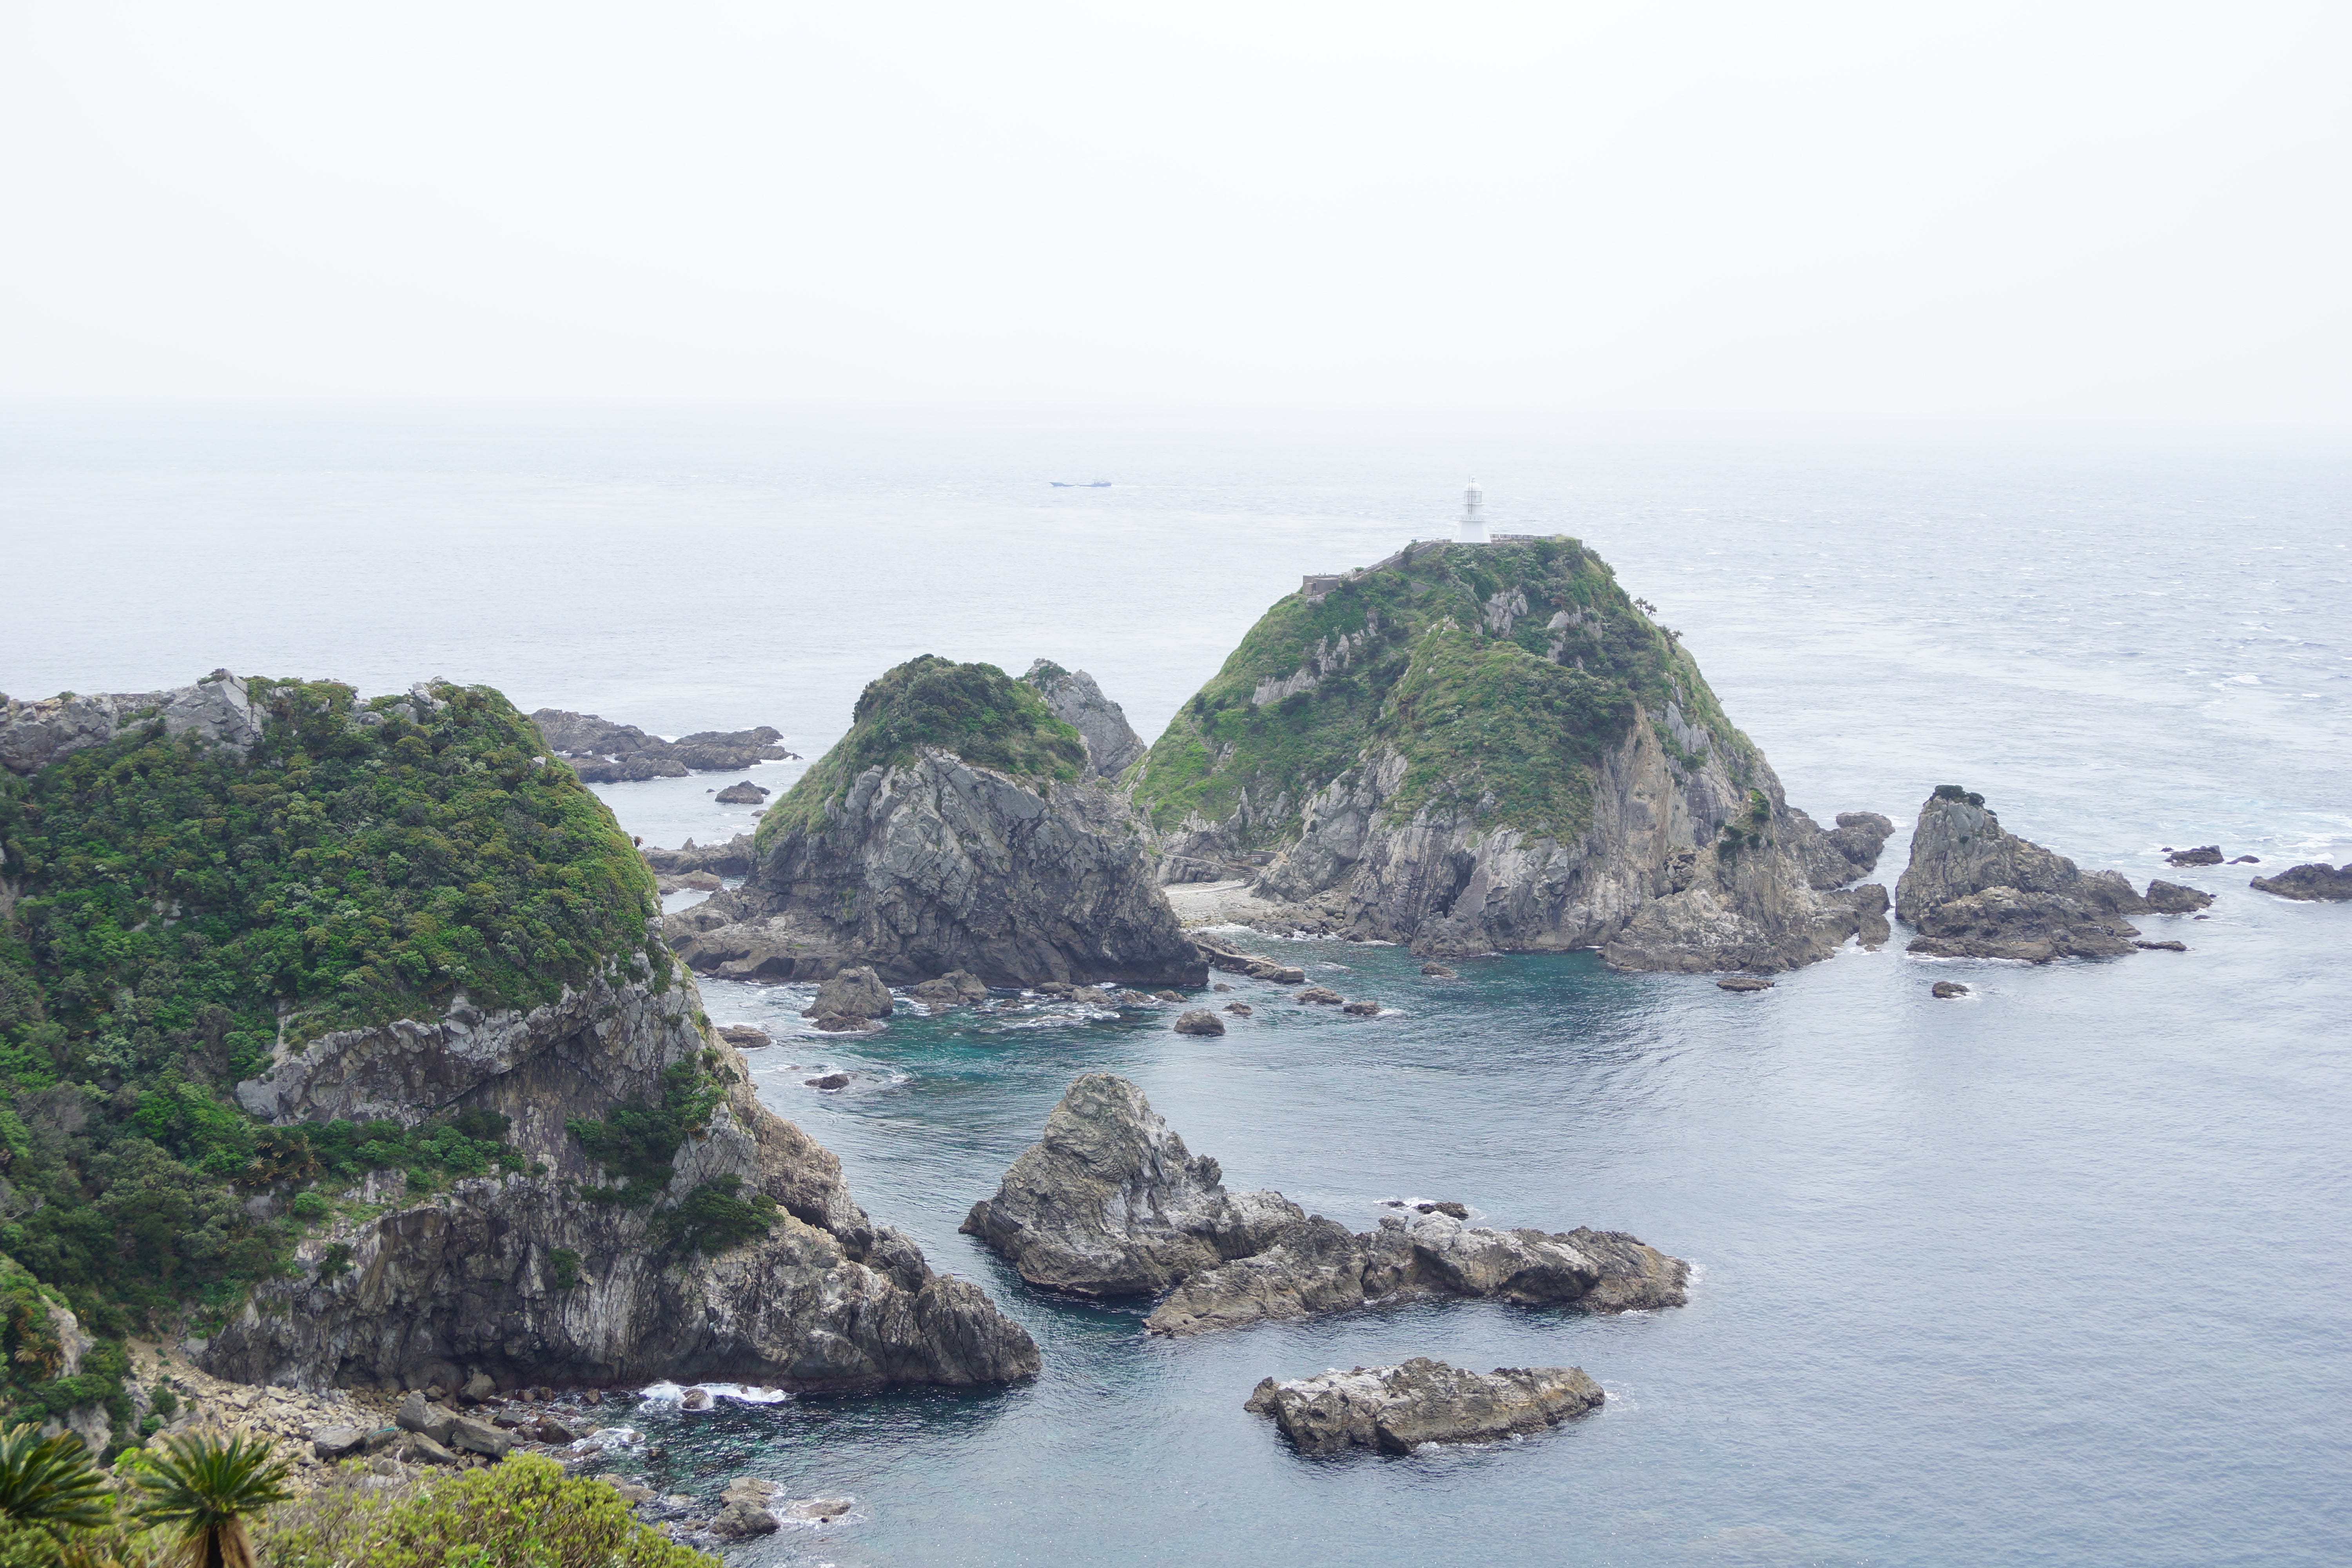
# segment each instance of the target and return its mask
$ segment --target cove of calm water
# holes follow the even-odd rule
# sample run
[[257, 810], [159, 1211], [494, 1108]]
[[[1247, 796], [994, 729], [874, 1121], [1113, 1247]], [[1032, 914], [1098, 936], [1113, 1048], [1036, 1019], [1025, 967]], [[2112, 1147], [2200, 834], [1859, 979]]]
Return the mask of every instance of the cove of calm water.
[[[1612, 975], [1588, 956], [1487, 958], [1436, 986], [1401, 949], [1286, 943], [1316, 979], [1397, 1011], [1348, 1020], [1237, 982], [1259, 1013], [1217, 1041], [1173, 1037], [1166, 1010], [1005, 1028], [957, 1014], [845, 1040], [804, 1030], [805, 990], [705, 984], [709, 1013], [780, 1036], [751, 1058], [765, 1100], [838, 1152], [861, 1204], [988, 1288], [1040, 1341], [1045, 1375], [1015, 1390], [644, 1411], [662, 1485], [706, 1495], [736, 1473], [859, 1500], [850, 1522], [737, 1551], [743, 1564], [1831, 1563], [2325, 1563], [2352, 1558], [2352, 907], [2287, 904], [2245, 889], [2246, 867], [2165, 872], [2160, 847], [2209, 843], [2283, 864], [2352, 858], [2352, 456], [2339, 448], [1716, 431], [1554, 421], [1265, 420], [723, 409], [695, 412], [12, 412], [0, 428], [0, 687], [18, 696], [178, 684], [211, 668], [340, 677], [374, 692], [436, 674], [671, 732], [772, 722], [811, 757], [839, 734], [863, 682], [914, 653], [1090, 668], [1149, 738], [1298, 574], [1361, 564], [1443, 531], [1465, 476], [1483, 479], [1498, 530], [1579, 534], [1685, 637], [1727, 710], [1814, 815], [1873, 808], [1903, 826], [1880, 868], [1892, 884], [1919, 800], [1940, 781], [1984, 791], [2010, 827], [2090, 864], [2216, 890], [2210, 920], [2143, 922], [2191, 951], [2032, 969], [1849, 951], [1748, 997], [1692, 977]], [[1121, 1071], [1238, 1187], [1271, 1186], [1361, 1228], [1387, 1197], [1460, 1198], [1495, 1223], [1626, 1228], [1699, 1266], [1686, 1308], [1604, 1321], [1459, 1303], [1149, 1342], [1139, 1312], [1044, 1299], [955, 1231], [1076, 1072]], [[1599, 1415], [1530, 1441], [1402, 1458], [1300, 1458], [1240, 1405], [1255, 1380], [1420, 1354], [1475, 1365], [1580, 1363], [1611, 1394]], [[650, 843], [737, 831], [701, 777], [600, 791]], [[839, 1067], [858, 1087], [821, 1095], [802, 1079]], [[1929, 1000], [1939, 977], [1977, 987], [1965, 1003]]]

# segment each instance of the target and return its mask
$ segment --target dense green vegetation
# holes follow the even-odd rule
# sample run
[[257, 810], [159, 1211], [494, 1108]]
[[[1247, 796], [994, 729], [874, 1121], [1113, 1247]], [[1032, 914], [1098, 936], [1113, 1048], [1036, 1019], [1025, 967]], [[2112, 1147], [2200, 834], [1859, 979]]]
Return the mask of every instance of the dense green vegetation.
[[937, 656], [923, 656], [891, 669], [866, 688], [855, 707], [852, 729], [764, 815], [754, 841], [761, 849], [784, 831], [815, 826], [865, 769], [910, 762], [919, 745], [935, 746], [953, 752], [966, 762], [1026, 778], [1072, 781], [1082, 775], [1087, 757], [1076, 730], [1053, 715], [1034, 689], [985, 663], [959, 664]]
[[[590, 1199], [640, 1208], [653, 1207], [675, 1179], [674, 1154], [689, 1137], [703, 1131], [725, 1094], [725, 1083], [709, 1075], [710, 1061], [677, 1063], [666, 1070], [658, 1100], [615, 1107], [601, 1119], [573, 1118], [566, 1128], [614, 1184], [585, 1190]], [[777, 1205], [770, 1195], [756, 1191], [745, 1196], [740, 1177], [724, 1175], [701, 1184], [654, 1218], [655, 1234], [680, 1253], [715, 1253], [768, 1234], [776, 1219]], [[576, 1279], [577, 1257], [569, 1268]]]
[[[1164, 832], [1192, 817], [1223, 823], [1248, 799], [1247, 844], [1269, 848], [1296, 831], [1305, 801], [1369, 751], [1394, 746], [1408, 768], [1391, 811], [1407, 813], [1444, 799], [1483, 822], [1571, 837], [1588, 824], [1598, 763], [1646, 712], [1670, 758], [1695, 765], [1663, 722], [1668, 702], [1713, 739], [1738, 778], [1752, 765], [1753, 748], [1727, 721], [1688, 653], [1621, 589], [1609, 567], [1574, 540], [1562, 537], [1478, 546], [1423, 546], [1311, 600], [1302, 593], [1280, 600], [1252, 629], [1216, 676], [1180, 711], [1142, 763], [1135, 798]], [[1273, 700], [1270, 686], [1291, 679], [1318, 658], [1328, 666], [1310, 687]]]
[[[25, 1290], [68, 1303], [88, 1329], [110, 1339], [180, 1306], [217, 1313], [240, 1300], [249, 1282], [283, 1270], [292, 1240], [333, 1212], [332, 1192], [373, 1170], [405, 1170], [412, 1189], [520, 1163], [499, 1117], [476, 1114], [409, 1129], [389, 1121], [271, 1128], [255, 1121], [233, 1100], [234, 1084], [265, 1070], [279, 1040], [289, 1049], [331, 1028], [437, 1016], [460, 994], [484, 1007], [536, 1005], [617, 963], [656, 954], [644, 929], [655, 903], [650, 876], [604, 806], [560, 763], [544, 760], [537, 731], [495, 691], [440, 685], [424, 703], [401, 696], [359, 703], [344, 685], [255, 679], [248, 689], [268, 721], [247, 756], [145, 723], [22, 779], [0, 778], [0, 1330], [10, 1356], [0, 1371], [0, 1405], [16, 1414], [51, 1413], [76, 1393], [121, 1404], [120, 1347], [101, 1343], [65, 1390]], [[266, 1220], [244, 1202], [261, 1191], [289, 1200]]]

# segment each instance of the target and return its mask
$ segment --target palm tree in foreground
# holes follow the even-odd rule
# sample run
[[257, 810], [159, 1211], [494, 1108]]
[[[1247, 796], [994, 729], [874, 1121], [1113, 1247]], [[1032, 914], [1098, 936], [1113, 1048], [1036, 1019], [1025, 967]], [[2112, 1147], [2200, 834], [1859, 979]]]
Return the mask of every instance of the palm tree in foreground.
[[247, 1518], [292, 1495], [285, 1484], [289, 1466], [265, 1442], [241, 1435], [224, 1439], [207, 1433], [167, 1440], [151, 1450], [139, 1479], [144, 1497], [137, 1511], [142, 1522], [176, 1532], [184, 1544], [187, 1568], [253, 1568], [255, 1558], [246, 1527]]
[[106, 1523], [110, 1514], [110, 1500], [102, 1477], [92, 1464], [82, 1438], [69, 1431], [47, 1439], [40, 1436], [37, 1426], [27, 1423], [0, 1432], [0, 1519], [47, 1530], [54, 1534], [69, 1528], [93, 1528]]

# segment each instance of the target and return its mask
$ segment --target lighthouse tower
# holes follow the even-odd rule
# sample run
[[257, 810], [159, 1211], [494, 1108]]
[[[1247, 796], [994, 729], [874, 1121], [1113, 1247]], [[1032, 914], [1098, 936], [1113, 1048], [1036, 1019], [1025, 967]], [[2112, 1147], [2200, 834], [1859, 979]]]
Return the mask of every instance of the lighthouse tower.
[[1489, 542], [1486, 523], [1483, 514], [1483, 491], [1475, 478], [1469, 483], [1465, 491], [1463, 514], [1458, 526], [1457, 542], [1481, 544]]

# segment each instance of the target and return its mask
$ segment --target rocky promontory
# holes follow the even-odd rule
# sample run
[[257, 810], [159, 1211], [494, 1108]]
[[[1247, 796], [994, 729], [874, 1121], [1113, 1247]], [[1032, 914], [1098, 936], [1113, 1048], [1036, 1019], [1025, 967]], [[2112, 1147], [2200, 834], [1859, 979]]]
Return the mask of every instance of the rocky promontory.
[[[0, 736], [13, 775], [0, 801], [0, 1102], [13, 1107], [7, 1180], [27, 1279], [0, 1287], [29, 1304], [64, 1285], [113, 1325], [201, 1306], [217, 1323], [184, 1350], [208, 1373], [244, 1381], [365, 1390], [737, 1377], [808, 1390], [1003, 1383], [1037, 1371], [1036, 1346], [972, 1284], [934, 1274], [913, 1245], [852, 1201], [833, 1155], [754, 1099], [740, 1056], [709, 1029], [692, 978], [660, 939], [653, 877], [604, 805], [495, 690], [436, 683], [362, 701], [342, 684], [218, 677], [170, 692], [9, 705]], [[115, 1328], [87, 1350], [76, 1386], [107, 1421], [147, 1415]], [[0, 1399], [74, 1363], [71, 1334], [44, 1329], [0, 1374]]]
[[1172, 883], [1248, 879], [1255, 894], [1283, 906], [1316, 909], [1318, 929], [1409, 944], [1426, 955], [1601, 947], [1611, 964], [1628, 969], [1779, 971], [1818, 960], [1846, 940], [1885, 941], [1885, 889], [1861, 885], [1893, 825], [1871, 814], [1847, 814], [1829, 831], [1790, 804], [1763, 754], [1727, 718], [1688, 650], [1577, 540], [1561, 537], [1477, 544], [1417, 543], [1370, 568], [1310, 582], [1267, 611], [1213, 679], [1181, 710], [1129, 783], [1160, 839], [1161, 877]]
[[1397, 1366], [1334, 1371], [1292, 1380], [1264, 1379], [1252, 1393], [1244, 1408], [1275, 1420], [1281, 1432], [1303, 1453], [1332, 1453], [1354, 1447], [1403, 1454], [1427, 1443], [1486, 1441], [1542, 1430], [1601, 1406], [1606, 1395], [1593, 1380], [1577, 1367], [1502, 1368], [1482, 1374], [1416, 1356]]
[[2297, 865], [2273, 878], [2252, 878], [2249, 884], [2252, 889], [2289, 900], [2303, 901], [2341, 901], [2352, 899], [2352, 862], [2337, 869], [2323, 862]]
[[1149, 986], [1201, 984], [1206, 970], [1152, 878], [1144, 832], [1126, 803], [1089, 777], [1090, 755], [1077, 731], [1049, 710], [1037, 690], [990, 667], [926, 657], [898, 667], [866, 689], [850, 731], [766, 814], [755, 837], [747, 882], [668, 920], [667, 931], [694, 968], [730, 978], [781, 981], [824, 979], [845, 965], [870, 965], [890, 981], [912, 982], [961, 970], [993, 986], [1094, 981]]
[[1379, 1301], [1427, 1298], [1483, 1298], [1608, 1313], [1684, 1303], [1688, 1267], [1623, 1233], [1490, 1229], [1433, 1205], [1383, 1219], [1373, 1232], [1353, 1233], [1271, 1191], [1228, 1195], [1215, 1160], [1190, 1155], [1132, 1083], [1108, 1074], [1088, 1074], [1077, 1080], [1049, 1116], [1045, 1137], [1013, 1162], [997, 1195], [976, 1205], [961, 1227], [1012, 1261], [1026, 1280], [1047, 1288], [1098, 1296], [1169, 1294], [1145, 1321], [1148, 1331], [1181, 1336], [1267, 1321], [1346, 1310]]
[[2063, 957], [2107, 957], [2131, 953], [2140, 931], [2126, 917], [2163, 909], [2194, 909], [2210, 898], [2169, 883], [2151, 883], [2155, 904], [2114, 871], [2082, 871], [2074, 861], [2008, 832], [1979, 795], [1956, 785], [1941, 785], [1924, 802], [1912, 841], [1910, 861], [1897, 884], [1896, 913], [1919, 931], [1907, 951], [1929, 956], [2008, 959], [2043, 963]]

